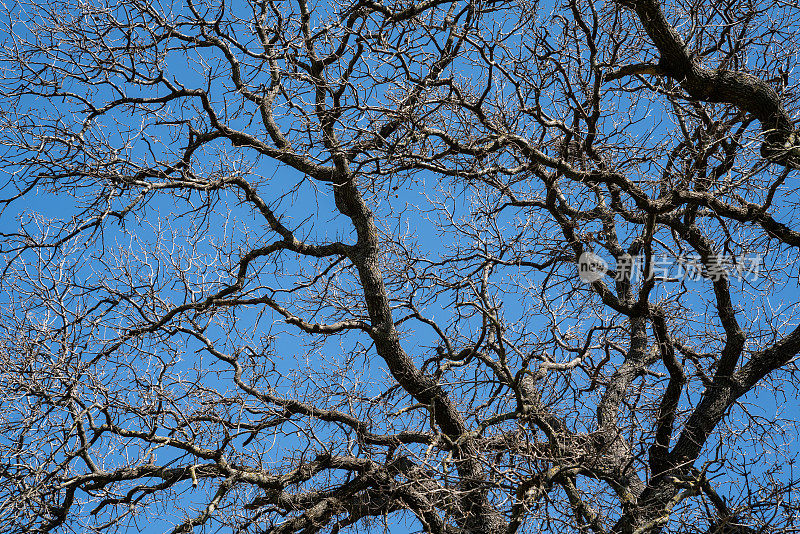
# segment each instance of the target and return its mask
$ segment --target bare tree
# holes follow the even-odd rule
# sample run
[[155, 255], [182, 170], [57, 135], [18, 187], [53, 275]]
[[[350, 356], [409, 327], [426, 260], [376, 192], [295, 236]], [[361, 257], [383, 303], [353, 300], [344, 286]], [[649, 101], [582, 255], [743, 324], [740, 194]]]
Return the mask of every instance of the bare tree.
[[[576, 532], [641, 534], [661, 532], [797, 532], [797, 356], [800, 351], [797, 206], [800, 133], [796, 129], [800, 8], [795, 2], [644, 0], [591, 1], [395, 0], [117, 2], [59, 0], [4, 3], [2, 62], [3, 275], [0, 350], [0, 523], [7, 532], [339, 532], [350, 529], [450, 533]], [[599, 256], [614, 268], [583, 277], [579, 259]]]

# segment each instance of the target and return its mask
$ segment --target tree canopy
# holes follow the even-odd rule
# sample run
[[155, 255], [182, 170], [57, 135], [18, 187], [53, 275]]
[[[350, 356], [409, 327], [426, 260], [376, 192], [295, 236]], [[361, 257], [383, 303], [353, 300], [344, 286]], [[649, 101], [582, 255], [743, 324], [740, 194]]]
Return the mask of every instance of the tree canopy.
[[0, 298], [0, 523], [8, 533], [133, 531], [293, 533], [367, 531], [498, 534], [520, 532], [618, 534], [797, 532], [797, 356], [800, 352], [797, 203], [800, 7], [794, 2], [654, 0], [416, 0], [129, 0], [9, 1], [2, 6], [0, 120], [3, 271]]

